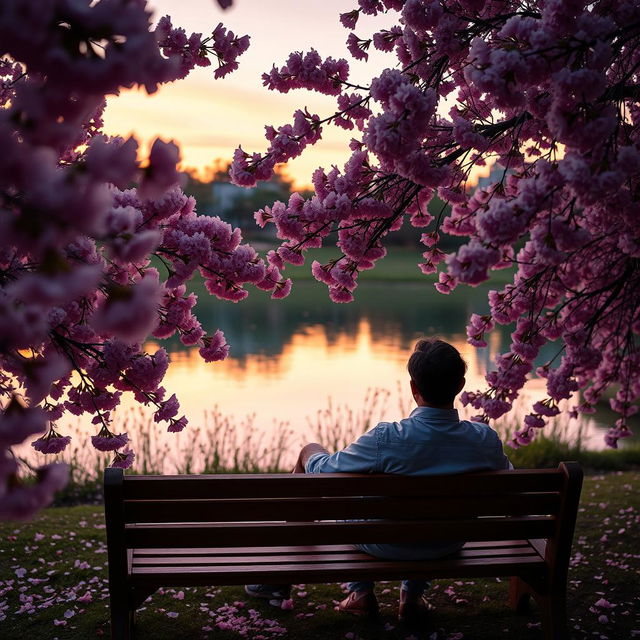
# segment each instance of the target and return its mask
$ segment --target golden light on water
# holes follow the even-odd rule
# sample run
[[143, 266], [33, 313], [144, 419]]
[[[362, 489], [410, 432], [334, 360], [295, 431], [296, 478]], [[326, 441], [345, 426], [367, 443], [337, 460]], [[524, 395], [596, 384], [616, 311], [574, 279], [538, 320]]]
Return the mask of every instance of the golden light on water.
[[[361, 406], [369, 389], [380, 388], [388, 390], [396, 397], [399, 383], [403, 391], [403, 397], [392, 399], [382, 419], [395, 420], [404, 417], [398, 415], [398, 400], [410, 401], [406, 363], [412, 350], [401, 344], [400, 338], [385, 336], [384, 341], [374, 341], [369, 320], [362, 318], [353, 336], [343, 332], [331, 337], [323, 325], [315, 325], [293, 335], [283, 348], [282, 354], [275, 359], [257, 355], [241, 361], [231, 355], [226, 361], [205, 364], [194, 350], [172, 353], [172, 362], [164, 384], [171, 393], [175, 392], [192, 416], [196, 417], [217, 404], [226, 413], [240, 416], [257, 412], [261, 425], [266, 428], [274, 422], [286, 421], [295, 426], [305, 422], [305, 418], [327, 405], [329, 398], [334, 405]], [[469, 366], [466, 388], [475, 389], [484, 386], [483, 367], [475, 351], [459, 336], [450, 340], [463, 354]]]

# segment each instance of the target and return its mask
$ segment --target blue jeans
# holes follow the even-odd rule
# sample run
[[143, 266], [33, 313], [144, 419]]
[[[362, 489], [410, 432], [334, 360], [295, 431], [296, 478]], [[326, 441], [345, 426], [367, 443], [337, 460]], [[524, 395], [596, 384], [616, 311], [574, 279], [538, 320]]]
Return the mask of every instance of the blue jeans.
[[[389, 544], [354, 544], [355, 548], [375, 557], [392, 560], [421, 560], [441, 557], [458, 551], [465, 544], [456, 542], [439, 545], [433, 543], [428, 547], [418, 544], [393, 545]], [[402, 580], [402, 588], [410, 598], [419, 598], [430, 585], [430, 581], [422, 579]], [[371, 591], [374, 587], [374, 581], [356, 581], [347, 583], [349, 591]]]

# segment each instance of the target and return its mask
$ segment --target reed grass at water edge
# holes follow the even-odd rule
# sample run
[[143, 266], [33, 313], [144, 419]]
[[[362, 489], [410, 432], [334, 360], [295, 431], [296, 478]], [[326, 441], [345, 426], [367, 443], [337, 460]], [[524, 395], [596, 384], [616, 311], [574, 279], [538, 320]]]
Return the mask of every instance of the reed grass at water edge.
[[[301, 446], [309, 441], [317, 441], [332, 452], [341, 449], [379, 422], [386, 413], [392, 394], [386, 389], [370, 389], [360, 406], [336, 405], [329, 399], [325, 408], [308, 417], [305, 432], [295, 431], [286, 422], [276, 423], [270, 431], [259, 428], [256, 413], [240, 419], [224, 415], [218, 407], [204, 413], [200, 424], [191, 424], [184, 432], [161, 437], [156, 423], [141, 409], [131, 410], [124, 415], [118, 431], [126, 430], [130, 435], [132, 448], [136, 453], [135, 466], [127, 473], [150, 474], [270, 473], [291, 471]], [[505, 446], [506, 453], [516, 468], [550, 468], [565, 460], [578, 460], [587, 472], [632, 470], [640, 468], [640, 444], [636, 443], [619, 450], [592, 451], [584, 447], [580, 428], [570, 436], [565, 422], [556, 419], [529, 446], [516, 449]], [[111, 455], [99, 453], [89, 446], [77, 446], [55, 457], [70, 465], [71, 478], [67, 487], [56, 498], [56, 506], [101, 502], [103, 469], [110, 463]], [[503, 419], [494, 425], [506, 443], [517, 426]], [[407, 415], [411, 410], [398, 389], [398, 415]], [[79, 433], [74, 442], [89, 436]], [[34, 461], [40, 465], [45, 461], [43, 457]]]

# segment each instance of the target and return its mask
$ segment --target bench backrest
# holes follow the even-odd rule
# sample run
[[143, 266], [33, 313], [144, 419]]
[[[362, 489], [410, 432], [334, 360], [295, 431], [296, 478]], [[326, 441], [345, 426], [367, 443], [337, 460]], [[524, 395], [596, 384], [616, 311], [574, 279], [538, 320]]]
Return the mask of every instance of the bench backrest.
[[[108, 468], [105, 473], [105, 504], [110, 560], [126, 569], [126, 549], [137, 548], [267, 546], [453, 540], [475, 541], [492, 540], [547, 539], [546, 554], [551, 563], [568, 564], [582, 481], [582, 471], [577, 463], [561, 463], [558, 469], [501, 471], [439, 476], [410, 476], [345, 474], [305, 474], [165, 476], [125, 476], [121, 469]], [[358, 522], [344, 522], [340, 520], [363, 520]]]

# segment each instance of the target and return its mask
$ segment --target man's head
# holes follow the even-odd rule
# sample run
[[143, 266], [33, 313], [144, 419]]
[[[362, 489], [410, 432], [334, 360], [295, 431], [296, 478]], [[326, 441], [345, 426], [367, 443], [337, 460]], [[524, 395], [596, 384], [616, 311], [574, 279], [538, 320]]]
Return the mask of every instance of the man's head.
[[437, 407], [446, 407], [451, 406], [455, 397], [462, 389], [464, 385], [467, 366], [455, 347], [439, 339], [421, 339], [416, 344], [414, 350], [408, 362], [408, 370], [414, 397], [418, 395], [426, 405]]

